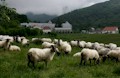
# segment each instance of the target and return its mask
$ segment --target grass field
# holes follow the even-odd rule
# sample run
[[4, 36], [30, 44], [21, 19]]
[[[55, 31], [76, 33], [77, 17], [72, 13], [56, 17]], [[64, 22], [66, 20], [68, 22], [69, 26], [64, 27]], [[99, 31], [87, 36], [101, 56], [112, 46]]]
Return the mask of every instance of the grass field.
[[[29, 48], [34, 47], [41, 47], [40, 45], [36, 45], [31, 43], [29, 47], [24, 47], [19, 44], [17, 44], [21, 47], [22, 51], [20, 52], [15, 52], [3, 51], [3, 49], [0, 49], [0, 78], [97, 78], [95, 77], [104, 78], [102, 77], [109, 78], [120, 78], [120, 64], [119, 62], [117, 63], [114, 61], [107, 60], [105, 63], [101, 63], [98, 65], [93, 65], [95, 64], [90, 65], [88, 62], [85, 66], [83, 65], [79, 66], [80, 59], [78, 58], [72, 58], [73, 54], [81, 50], [81, 49], [77, 47], [73, 47], [72, 53], [71, 54], [66, 56], [67, 55], [62, 55], [58, 57], [59, 56], [55, 55], [54, 60], [49, 63], [47, 68], [45, 67], [43, 62], [41, 62], [36, 65], [36, 69], [34, 69], [34, 70], [28, 67], [27, 66], [27, 60], [26, 55]], [[87, 41], [94, 42], [110, 43], [110, 42], [115, 43], [119, 46], [120, 46], [120, 36], [119, 34], [113, 35], [103, 34], [105, 35], [97, 34], [62, 34], [58, 34], [57, 38], [70, 41], [71, 40], [83, 40]], [[48, 35], [45, 35], [41, 37], [48, 37]], [[31, 38], [30, 36], [29, 38]]]

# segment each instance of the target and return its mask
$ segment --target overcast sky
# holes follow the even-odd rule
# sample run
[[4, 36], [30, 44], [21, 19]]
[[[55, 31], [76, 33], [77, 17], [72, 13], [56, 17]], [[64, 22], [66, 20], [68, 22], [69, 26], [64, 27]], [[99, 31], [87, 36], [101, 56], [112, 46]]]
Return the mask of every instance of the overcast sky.
[[109, 0], [6, 0], [8, 5], [9, 6], [13, 8], [16, 8], [17, 10], [17, 12], [22, 13], [32, 12], [36, 14], [40, 14], [44, 13], [52, 15], [57, 14], [55, 15], [60, 15], [68, 12], [73, 10], [85, 7], [92, 5], [96, 3], [107, 1]]

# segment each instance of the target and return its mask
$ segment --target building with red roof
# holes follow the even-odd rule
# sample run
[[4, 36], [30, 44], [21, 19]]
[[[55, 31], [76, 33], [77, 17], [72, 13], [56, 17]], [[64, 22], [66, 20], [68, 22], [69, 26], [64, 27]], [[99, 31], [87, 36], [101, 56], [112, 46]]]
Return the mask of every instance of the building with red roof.
[[110, 27], [107, 27], [103, 28], [102, 33], [115, 34], [119, 33], [119, 31], [118, 27], [114, 26]]

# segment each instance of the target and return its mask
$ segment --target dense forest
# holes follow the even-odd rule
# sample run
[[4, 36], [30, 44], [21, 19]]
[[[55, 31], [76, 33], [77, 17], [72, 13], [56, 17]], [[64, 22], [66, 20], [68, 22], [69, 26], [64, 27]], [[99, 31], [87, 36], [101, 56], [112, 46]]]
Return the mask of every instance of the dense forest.
[[60, 16], [53, 19], [52, 22], [58, 23], [59, 25], [63, 22], [68, 21], [73, 25], [73, 30], [78, 31], [82, 30], [83, 29], [89, 29], [90, 27], [101, 28], [105, 27], [106, 26], [120, 26], [120, 0], [111, 0], [109, 1], [108, 1], [101, 3], [96, 4], [89, 7], [84, 8], [75, 10], [66, 14]]
[[4, 34], [5, 36], [5, 34], [10, 35], [22, 35], [20, 36], [25, 35], [35, 35], [39, 34], [40, 30], [36, 29], [32, 29], [28, 28], [20, 27], [20, 23], [25, 22], [29, 22], [29, 21], [26, 15], [22, 14], [19, 14], [17, 13], [15, 8], [10, 8], [3, 5], [0, 5], [0, 34]]

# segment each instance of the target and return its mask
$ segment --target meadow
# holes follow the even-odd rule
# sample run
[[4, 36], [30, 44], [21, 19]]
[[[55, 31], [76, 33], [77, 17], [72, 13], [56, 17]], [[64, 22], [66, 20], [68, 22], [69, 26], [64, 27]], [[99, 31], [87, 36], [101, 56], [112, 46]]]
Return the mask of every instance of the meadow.
[[[27, 66], [27, 54], [28, 50], [32, 47], [41, 47], [41, 45], [30, 43], [31, 44], [27, 47], [24, 47], [20, 45], [22, 44], [14, 43], [20, 46], [22, 51], [20, 52], [16, 52], [4, 51], [4, 50], [0, 48], [0, 78], [97, 78], [95, 77], [101, 78], [105, 77], [106, 78], [120, 78], [120, 62], [116, 63], [115, 61], [108, 60], [105, 62], [104, 63], [102, 62], [98, 65], [94, 65], [93, 62], [91, 66], [89, 63], [89, 61], [86, 66], [82, 65], [79, 65], [80, 59], [81, 58], [77, 58], [73, 57], [73, 54], [77, 52], [81, 51], [81, 48], [77, 47], [73, 47], [72, 50], [71, 54], [66, 56], [66, 55], [63, 54], [59, 56], [55, 55], [53, 61], [49, 62], [47, 67], [46, 68], [44, 62], [40, 62], [36, 64], [36, 69], [32, 69]], [[116, 43], [119, 47], [120, 45], [120, 34], [81, 34], [75, 33], [77, 34], [58, 34], [56, 38], [66, 40], [68, 41], [73, 40], [83, 40], [87, 41], [94, 42], [110, 43]], [[44, 35], [42, 36], [36, 36], [40, 38], [43, 37], [51, 37], [48, 35]], [[26, 37], [30, 39], [33, 37]], [[55, 38], [53, 37], [52, 37], [50, 38]]]

